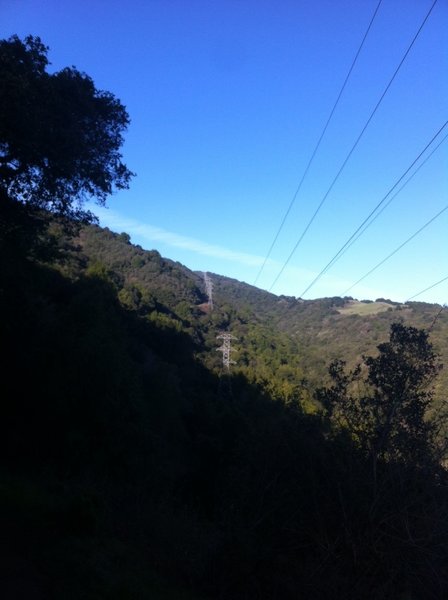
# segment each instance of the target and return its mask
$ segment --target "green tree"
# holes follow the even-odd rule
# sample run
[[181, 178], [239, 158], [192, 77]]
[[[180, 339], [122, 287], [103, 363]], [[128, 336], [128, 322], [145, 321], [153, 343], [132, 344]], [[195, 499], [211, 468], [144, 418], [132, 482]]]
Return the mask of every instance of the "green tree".
[[364, 363], [346, 374], [344, 361], [334, 361], [330, 367], [333, 386], [317, 390], [317, 398], [322, 404], [327, 415], [336, 427], [349, 431], [352, 437], [371, 458], [375, 480], [378, 460], [393, 461], [420, 467], [436, 464], [441, 458], [441, 448], [438, 435], [441, 422], [445, 415], [438, 414], [438, 418], [429, 418], [433, 396], [431, 386], [441, 367], [429, 341], [427, 331], [396, 323], [391, 326], [389, 341], [378, 346], [378, 356], [363, 358]]
[[133, 173], [123, 164], [120, 149], [129, 120], [125, 107], [110, 92], [98, 90], [89, 76], [72, 67], [53, 73], [48, 72], [48, 49], [38, 37], [29, 36], [23, 41], [14, 36], [0, 42], [0, 172], [0, 199], [10, 199], [39, 208], [51, 209], [55, 212], [72, 217], [84, 217], [89, 214], [82, 211], [83, 200], [93, 197], [102, 205], [113, 190], [127, 188]]

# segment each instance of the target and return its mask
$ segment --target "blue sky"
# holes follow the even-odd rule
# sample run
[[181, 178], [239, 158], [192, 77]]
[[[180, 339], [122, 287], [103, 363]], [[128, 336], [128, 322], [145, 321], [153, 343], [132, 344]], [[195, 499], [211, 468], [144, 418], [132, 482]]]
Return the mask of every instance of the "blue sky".
[[[94, 208], [102, 225], [131, 234], [132, 241], [197, 270], [215, 272], [253, 284], [301, 178], [379, 0], [128, 0], [55, 1], [0, 0], [0, 36], [38, 34], [50, 48], [51, 70], [73, 65], [92, 76], [98, 88], [111, 91], [126, 105], [132, 121], [123, 150], [126, 164], [137, 173], [130, 190], [113, 194], [106, 209]], [[448, 3], [439, 0], [358, 144], [288, 264], [273, 287], [275, 279], [330, 186], [430, 8], [434, 0], [383, 0], [361, 53], [317, 153], [257, 284], [278, 294], [300, 296], [372, 210], [382, 200], [448, 118]], [[360, 239], [307, 291], [306, 298], [340, 295], [448, 205], [448, 140], [439, 147]], [[448, 275], [448, 209], [385, 263], [348, 293], [357, 299], [387, 297], [401, 302]], [[448, 280], [415, 299], [441, 303], [448, 302]], [[423, 157], [422, 161], [448, 131], [448, 125]]]

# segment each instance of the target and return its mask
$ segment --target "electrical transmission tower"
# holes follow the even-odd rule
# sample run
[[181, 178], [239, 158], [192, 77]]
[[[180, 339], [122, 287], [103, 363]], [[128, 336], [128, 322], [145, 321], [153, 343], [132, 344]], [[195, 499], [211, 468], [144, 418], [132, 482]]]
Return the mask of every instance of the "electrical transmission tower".
[[208, 299], [208, 303], [210, 312], [213, 308], [213, 283], [209, 276], [207, 272], [204, 272], [204, 280], [206, 292]]
[[216, 337], [218, 339], [222, 339], [222, 346], [216, 350], [222, 352], [223, 356], [223, 365], [228, 372], [230, 369], [230, 364], [236, 364], [235, 361], [231, 360], [230, 356], [232, 351], [231, 344], [231, 339], [238, 339], [230, 333], [222, 333]]

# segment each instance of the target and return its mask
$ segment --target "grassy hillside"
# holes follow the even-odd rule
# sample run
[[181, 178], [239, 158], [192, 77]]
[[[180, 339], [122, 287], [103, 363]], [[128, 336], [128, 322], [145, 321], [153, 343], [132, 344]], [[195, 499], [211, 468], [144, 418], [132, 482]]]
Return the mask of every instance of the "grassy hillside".
[[[337, 358], [345, 360], [351, 368], [362, 360], [362, 355], [375, 353], [377, 346], [388, 338], [391, 323], [398, 322], [415, 327], [430, 329], [432, 342], [443, 363], [448, 365], [448, 309], [438, 305], [416, 302], [405, 305], [388, 301], [360, 302], [351, 298], [327, 298], [315, 300], [303, 300], [273, 295], [243, 283], [213, 274], [218, 309], [222, 305], [232, 306], [238, 315], [244, 314], [246, 321], [256, 327], [261, 324], [272, 337], [280, 336], [288, 346], [287, 359], [289, 365], [295, 365], [297, 378], [304, 378], [315, 386], [326, 380], [328, 367], [331, 361]], [[250, 353], [250, 332], [236, 317], [229, 325], [239, 334], [239, 345]], [[448, 396], [448, 368], [439, 375], [437, 386], [437, 398], [441, 402]], [[272, 357], [277, 352], [272, 347]]]

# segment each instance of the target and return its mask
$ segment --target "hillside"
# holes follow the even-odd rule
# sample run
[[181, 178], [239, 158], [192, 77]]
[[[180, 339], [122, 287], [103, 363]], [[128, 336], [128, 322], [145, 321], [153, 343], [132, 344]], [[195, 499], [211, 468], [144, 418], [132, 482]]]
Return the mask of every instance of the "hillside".
[[[279, 296], [221, 275], [209, 273], [213, 286], [213, 312], [202, 312], [201, 305], [207, 302], [203, 273], [192, 272], [185, 266], [161, 257], [156, 250], [146, 251], [131, 244], [127, 234], [118, 234], [96, 227], [90, 227], [82, 230], [79, 241], [82, 251], [90, 266], [99, 264], [108, 271], [120, 288], [119, 297], [124, 306], [159, 322], [165, 321], [172, 326], [189, 333], [196, 342], [196, 351], [205, 365], [219, 370], [219, 357], [216, 353], [217, 342], [216, 337], [222, 330], [229, 331], [237, 338], [234, 343], [236, 366], [232, 368], [236, 373], [241, 372], [255, 381], [270, 380], [270, 389], [287, 399], [295, 394], [303, 394], [310, 400], [310, 390], [326, 381], [329, 363], [336, 358], [345, 360], [353, 368], [364, 354], [374, 353], [378, 344], [386, 340], [392, 323], [399, 322], [419, 328], [431, 328], [431, 339], [444, 364], [448, 364], [448, 310], [437, 305], [415, 302], [405, 305], [388, 300], [373, 302], [336, 297], [305, 301], [291, 297]], [[448, 394], [448, 368], [439, 375], [436, 392], [438, 400], [442, 401]], [[306, 382], [305, 388], [298, 389], [300, 382]]]
[[[448, 506], [446, 473], [438, 461], [439, 433], [422, 416], [431, 398], [425, 389], [438, 369], [423, 331], [395, 327], [396, 340], [375, 348], [392, 337], [391, 322], [430, 327], [441, 307], [415, 303], [405, 307], [382, 300], [372, 304], [337, 298], [304, 301], [277, 296], [222, 276], [209, 273], [214, 285], [212, 310], [208, 310], [203, 275], [130, 243], [129, 236], [93, 226], [84, 227], [10, 206], [10, 213], [0, 215], [0, 309], [2, 313], [2, 340], [7, 350], [2, 366], [0, 504], [2, 527], [0, 586], [3, 599], [170, 600], [264, 600], [306, 598], [443, 598], [448, 590]], [[349, 395], [364, 382], [333, 369], [333, 379], [327, 374], [330, 360], [342, 357], [353, 367], [363, 353], [372, 351], [380, 360], [369, 363], [383, 384], [369, 383], [375, 395], [361, 399], [373, 409], [360, 411]], [[387, 406], [389, 386], [403, 396], [388, 444], [372, 456], [381, 404]], [[235, 336], [231, 374], [223, 370], [217, 335], [224, 330]], [[430, 333], [438, 351], [446, 356], [447, 310], [442, 311]], [[436, 378], [439, 407], [446, 390], [446, 379]], [[350, 429], [350, 419], [340, 422], [338, 410], [362, 419]]]

